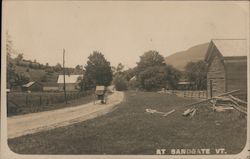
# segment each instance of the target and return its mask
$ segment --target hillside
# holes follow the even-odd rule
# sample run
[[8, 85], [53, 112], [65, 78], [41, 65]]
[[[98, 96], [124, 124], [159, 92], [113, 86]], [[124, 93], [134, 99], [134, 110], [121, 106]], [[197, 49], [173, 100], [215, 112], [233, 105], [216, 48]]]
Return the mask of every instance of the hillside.
[[[56, 82], [58, 77], [59, 73], [58, 71], [52, 71], [54, 66], [49, 66], [46, 70], [45, 66], [41, 66], [43, 65], [36, 62], [35, 64], [37, 65], [34, 65], [34, 62], [27, 62], [27, 60], [22, 60], [18, 62], [17, 61], [16, 59], [12, 58], [10, 58], [9, 61], [14, 67], [14, 71], [16, 74], [23, 75], [29, 79], [29, 81], [49, 82]], [[49, 70], [51, 71], [48, 71]]]
[[208, 48], [209, 43], [203, 43], [205, 44], [200, 44], [190, 48], [187, 50], [178, 52], [171, 55], [165, 58], [166, 63], [171, 65], [178, 69], [179, 70], [184, 71], [185, 67], [187, 63], [192, 61], [193, 62], [200, 61], [198, 60], [203, 60], [205, 55]]
[[30, 67], [28, 73], [26, 70], [28, 69], [25, 67], [19, 66], [15, 66], [16, 68], [16, 72], [19, 74], [23, 74], [27, 77], [29, 77], [30, 81], [40, 81], [43, 76], [45, 76], [46, 73], [45, 70], [39, 69], [31, 69]]

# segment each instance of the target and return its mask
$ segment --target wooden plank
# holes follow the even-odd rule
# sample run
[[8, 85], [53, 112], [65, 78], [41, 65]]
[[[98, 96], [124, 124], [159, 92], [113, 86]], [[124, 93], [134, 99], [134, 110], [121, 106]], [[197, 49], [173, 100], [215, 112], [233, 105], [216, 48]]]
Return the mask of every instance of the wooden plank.
[[228, 96], [233, 100], [234, 100], [239, 103], [242, 103], [247, 105], [247, 102], [240, 99], [231, 95]]
[[175, 109], [172, 110], [168, 112], [163, 115], [165, 117], [174, 112], [175, 112]]
[[191, 114], [190, 117], [191, 119], [196, 113], [197, 109], [194, 109]]
[[247, 110], [245, 110], [240, 106], [232, 105], [236, 110], [247, 115]]

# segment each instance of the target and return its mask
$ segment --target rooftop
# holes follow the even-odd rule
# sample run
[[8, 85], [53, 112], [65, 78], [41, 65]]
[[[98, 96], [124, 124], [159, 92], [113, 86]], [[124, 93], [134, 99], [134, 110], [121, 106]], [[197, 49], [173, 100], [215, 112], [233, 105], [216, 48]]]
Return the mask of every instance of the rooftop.
[[216, 47], [219, 51], [222, 57], [246, 57], [247, 55], [247, 40], [245, 39], [212, 39], [208, 48], [208, 50], [205, 56], [205, 61], [209, 61], [210, 58], [213, 53], [213, 48]]
[[[65, 79], [65, 83], [79, 83], [80, 82], [79, 79], [80, 78], [84, 77], [82, 76], [84, 75], [65, 75]], [[64, 78], [63, 77], [64, 75], [59, 75], [58, 78], [57, 83], [61, 84], [64, 83]]]
[[213, 39], [212, 41], [217, 48], [224, 57], [233, 56], [247, 56], [247, 43], [246, 39]]
[[36, 81], [32, 81], [26, 84], [22, 85], [24, 87], [28, 87], [32, 86], [35, 82]]

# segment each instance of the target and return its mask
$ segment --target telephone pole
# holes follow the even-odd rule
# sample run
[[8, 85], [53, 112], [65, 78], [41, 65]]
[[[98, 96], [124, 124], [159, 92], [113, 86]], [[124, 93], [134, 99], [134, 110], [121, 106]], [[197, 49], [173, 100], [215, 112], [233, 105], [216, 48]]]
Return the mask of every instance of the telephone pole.
[[67, 97], [66, 90], [65, 77], [65, 50], [63, 47], [63, 78], [64, 84], [63, 88], [64, 92], [65, 102], [67, 105]]

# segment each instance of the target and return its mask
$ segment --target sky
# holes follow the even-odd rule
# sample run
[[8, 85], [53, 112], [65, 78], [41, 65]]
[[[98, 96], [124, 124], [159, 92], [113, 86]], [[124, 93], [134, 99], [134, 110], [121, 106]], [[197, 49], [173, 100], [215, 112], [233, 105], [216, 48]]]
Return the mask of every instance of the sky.
[[44, 64], [47, 62], [51, 65], [58, 63], [62, 63], [62, 52], [64, 47], [66, 51], [66, 67], [73, 67], [77, 65], [85, 65], [88, 57], [93, 51], [99, 51], [104, 54], [107, 60], [110, 61], [112, 66], [116, 66], [120, 62], [129, 68], [134, 67], [143, 53], [150, 50], [155, 50], [165, 57], [170, 55], [176, 52], [185, 50], [195, 45], [208, 42], [214, 38], [247, 38], [249, 6], [249, 2], [218, 2], [220, 1], [206, 2], [202, 1], [190, 2], [181, 1], [177, 2], [155, 1], [138, 1], [134, 2], [130, 1], [102, 1], [40, 1], [5, 1], [3, 7], [3, 20], [4, 32], [8, 31], [13, 43], [13, 47], [19, 52], [23, 53], [25, 59], [36, 60]]

